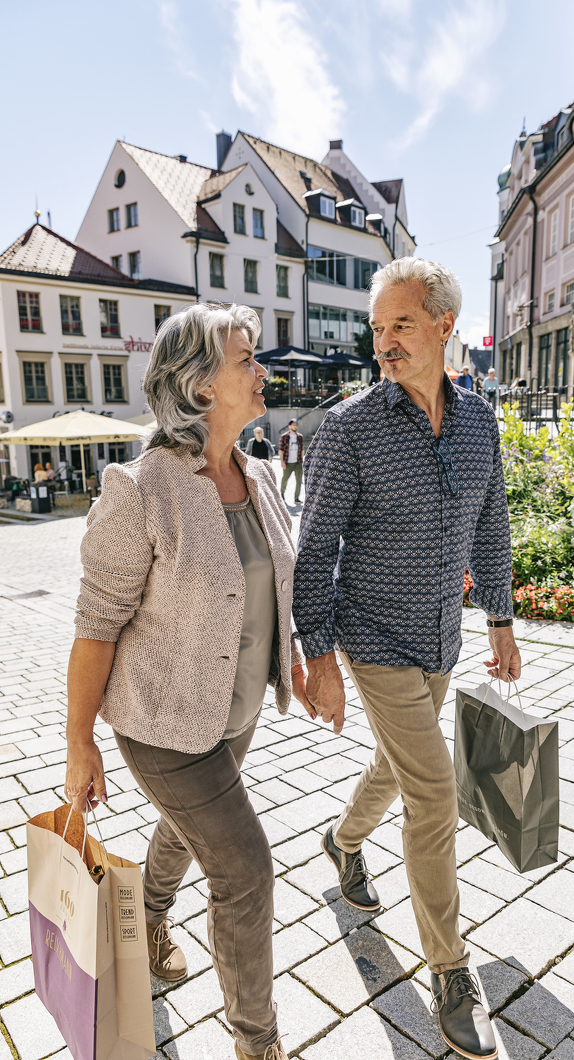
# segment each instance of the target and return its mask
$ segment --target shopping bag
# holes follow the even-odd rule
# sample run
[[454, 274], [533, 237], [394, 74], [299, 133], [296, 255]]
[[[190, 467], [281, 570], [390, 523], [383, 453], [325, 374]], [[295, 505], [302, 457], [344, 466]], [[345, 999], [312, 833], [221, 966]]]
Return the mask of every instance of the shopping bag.
[[138, 865], [109, 853], [87, 831], [87, 819], [64, 804], [54, 811], [40, 814], [27, 822], [30, 931], [36, 992], [53, 1017], [75, 1060], [146, 1060], [156, 1054], [141, 872]]
[[456, 699], [455, 768], [460, 818], [476, 827], [484, 835], [495, 842], [518, 872], [525, 872], [556, 861], [558, 854], [559, 798], [558, 725], [557, 720], [544, 720], [527, 714], [499, 695], [491, 685], [484, 683], [474, 689], [458, 689]]

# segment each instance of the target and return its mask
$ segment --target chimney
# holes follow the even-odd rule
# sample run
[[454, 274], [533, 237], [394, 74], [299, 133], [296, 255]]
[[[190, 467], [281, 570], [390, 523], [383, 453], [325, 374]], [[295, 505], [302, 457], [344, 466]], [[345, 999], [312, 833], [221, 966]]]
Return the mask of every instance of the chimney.
[[343, 150], [343, 139], [333, 140], [329, 141], [330, 150]]
[[217, 169], [220, 170], [232, 143], [232, 139], [231, 135], [223, 131], [222, 131], [216, 135], [216, 147]]

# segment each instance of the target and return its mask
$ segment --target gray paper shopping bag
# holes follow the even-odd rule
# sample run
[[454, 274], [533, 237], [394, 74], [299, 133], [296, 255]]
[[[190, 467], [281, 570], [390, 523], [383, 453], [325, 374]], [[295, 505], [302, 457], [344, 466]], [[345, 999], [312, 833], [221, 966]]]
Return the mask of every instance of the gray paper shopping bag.
[[558, 722], [531, 716], [501, 698], [491, 686], [485, 683], [474, 689], [458, 689], [456, 700], [455, 765], [459, 811], [461, 817], [495, 842], [518, 871], [525, 872], [556, 861], [558, 853], [559, 799]]

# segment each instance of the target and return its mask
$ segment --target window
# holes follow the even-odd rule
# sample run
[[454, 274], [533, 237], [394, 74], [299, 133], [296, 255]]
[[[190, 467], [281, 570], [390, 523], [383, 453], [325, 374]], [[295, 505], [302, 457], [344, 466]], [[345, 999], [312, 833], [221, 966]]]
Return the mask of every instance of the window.
[[120, 402], [125, 402], [125, 393], [123, 379], [123, 364], [117, 364], [103, 363], [103, 369], [104, 391], [104, 400], [107, 403]]
[[79, 297], [60, 295], [60, 306], [62, 333], [81, 335], [83, 334]]
[[40, 297], [39, 293], [24, 291], [17, 291], [20, 327], [20, 331], [27, 332], [42, 332], [42, 324], [40, 314]]
[[88, 401], [88, 393], [86, 384], [85, 367], [84, 363], [65, 363], [65, 372], [66, 402], [73, 402]]
[[277, 297], [289, 298], [288, 277], [289, 270], [287, 266], [281, 265], [276, 265], [277, 283]]
[[558, 209], [553, 211], [550, 217], [549, 228], [549, 252], [548, 250], [549, 257], [555, 255], [557, 251], [558, 223]]
[[263, 209], [253, 208], [253, 236], [256, 238], [264, 239], [264, 213]]
[[340, 342], [355, 341], [355, 327], [362, 322], [362, 315], [349, 310], [330, 307], [310, 305], [309, 310], [309, 338], [327, 341]]
[[366, 326], [367, 328], [368, 321], [363, 314], [355, 312], [352, 315], [353, 319], [351, 320], [351, 315], [349, 312], [349, 330], [350, 332], [349, 339], [357, 338], [364, 333]]
[[120, 337], [118, 302], [114, 300], [106, 300], [100, 299], [100, 315], [101, 337]]
[[552, 312], [554, 310], [555, 302], [555, 291], [549, 291], [546, 296], [546, 313]]
[[372, 275], [379, 267], [378, 263], [339, 254], [335, 251], [327, 250], [313, 246], [308, 246], [307, 272], [310, 278], [316, 281], [363, 290], [368, 287]]
[[108, 232], [114, 232], [120, 230], [120, 213], [119, 208], [116, 208], [108, 210]]
[[324, 196], [320, 196], [320, 212], [321, 216], [331, 219], [335, 219], [335, 203], [333, 199]]
[[171, 314], [171, 307], [168, 305], [160, 305], [156, 304], [154, 307], [155, 323], [155, 330], [156, 332], [163, 321], [168, 318]]
[[568, 243], [574, 242], [574, 195], [572, 195], [569, 201], [569, 208], [568, 231]]
[[555, 388], [566, 390], [568, 386], [569, 374], [569, 328], [564, 328], [557, 331], [556, 336], [556, 350], [555, 379], [554, 384]]
[[23, 367], [24, 386], [25, 402], [47, 402], [49, 399], [46, 375], [46, 367], [44, 362], [36, 361], [23, 361]]
[[357, 227], [363, 228], [365, 215], [364, 210], [355, 207], [351, 207], [351, 224]]
[[258, 293], [257, 280], [257, 261], [245, 259], [244, 262], [244, 291], [250, 293]]
[[278, 347], [285, 347], [289, 345], [290, 341], [290, 319], [278, 317], [277, 320], [277, 341]]
[[138, 226], [138, 207], [137, 203], [133, 203], [126, 206], [126, 228], [132, 228]]
[[124, 169], [121, 169], [117, 172], [114, 183], [116, 188], [120, 188], [124, 186], [126, 178]]
[[354, 283], [355, 289], [366, 290], [370, 283], [371, 277], [378, 268], [377, 262], [372, 262], [356, 258], [354, 260]]
[[547, 388], [549, 384], [549, 374], [551, 354], [552, 333], [549, 333], [541, 336], [539, 342], [538, 365], [538, 389]]
[[[518, 342], [516, 345], [515, 358], [515, 374], [518, 379], [521, 375], [521, 360], [522, 346], [522, 342]], [[512, 382], [512, 380], [509, 381]]]
[[572, 304], [574, 301], [574, 282], [570, 282], [565, 286], [564, 297], [564, 304]]
[[210, 286], [217, 288], [225, 288], [224, 277], [224, 256], [220, 254], [210, 253], [209, 257], [210, 265]]
[[111, 256], [111, 263], [112, 267], [116, 268], [121, 272], [123, 268], [123, 262], [122, 255]]
[[234, 233], [239, 234], [246, 235], [245, 206], [242, 204], [233, 203], [233, 215]]
[[129, 260], [129, 275], [134, 280], [141, 280], [141, 254], [139, 250], [134, 252], [130, 252], [128, 256]]
[[105, 460], [105, 447], [104, 443], [97, 443], [97, 460]]

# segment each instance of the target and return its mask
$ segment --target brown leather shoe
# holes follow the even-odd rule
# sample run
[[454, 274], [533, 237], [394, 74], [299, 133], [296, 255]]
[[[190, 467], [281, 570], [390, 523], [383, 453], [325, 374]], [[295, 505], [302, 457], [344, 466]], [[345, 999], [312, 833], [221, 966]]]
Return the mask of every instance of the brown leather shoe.
[[183, 952], [173, 939], [170, 928], [171, 921], [166, 917], [158, 924], [146, 923], [149, 961], [151, 971], [158, 978], [172, 982], [177, 981], [187, 976], [187, 963]]
[[254, 1056], [250, 1054], [246, 1054], [235, 1041], [235, 1050], [238, 1060], [288, 1060], [286, 1052], [279, 1038], [275, 1043], [267, 1047], [264, 1053]]

